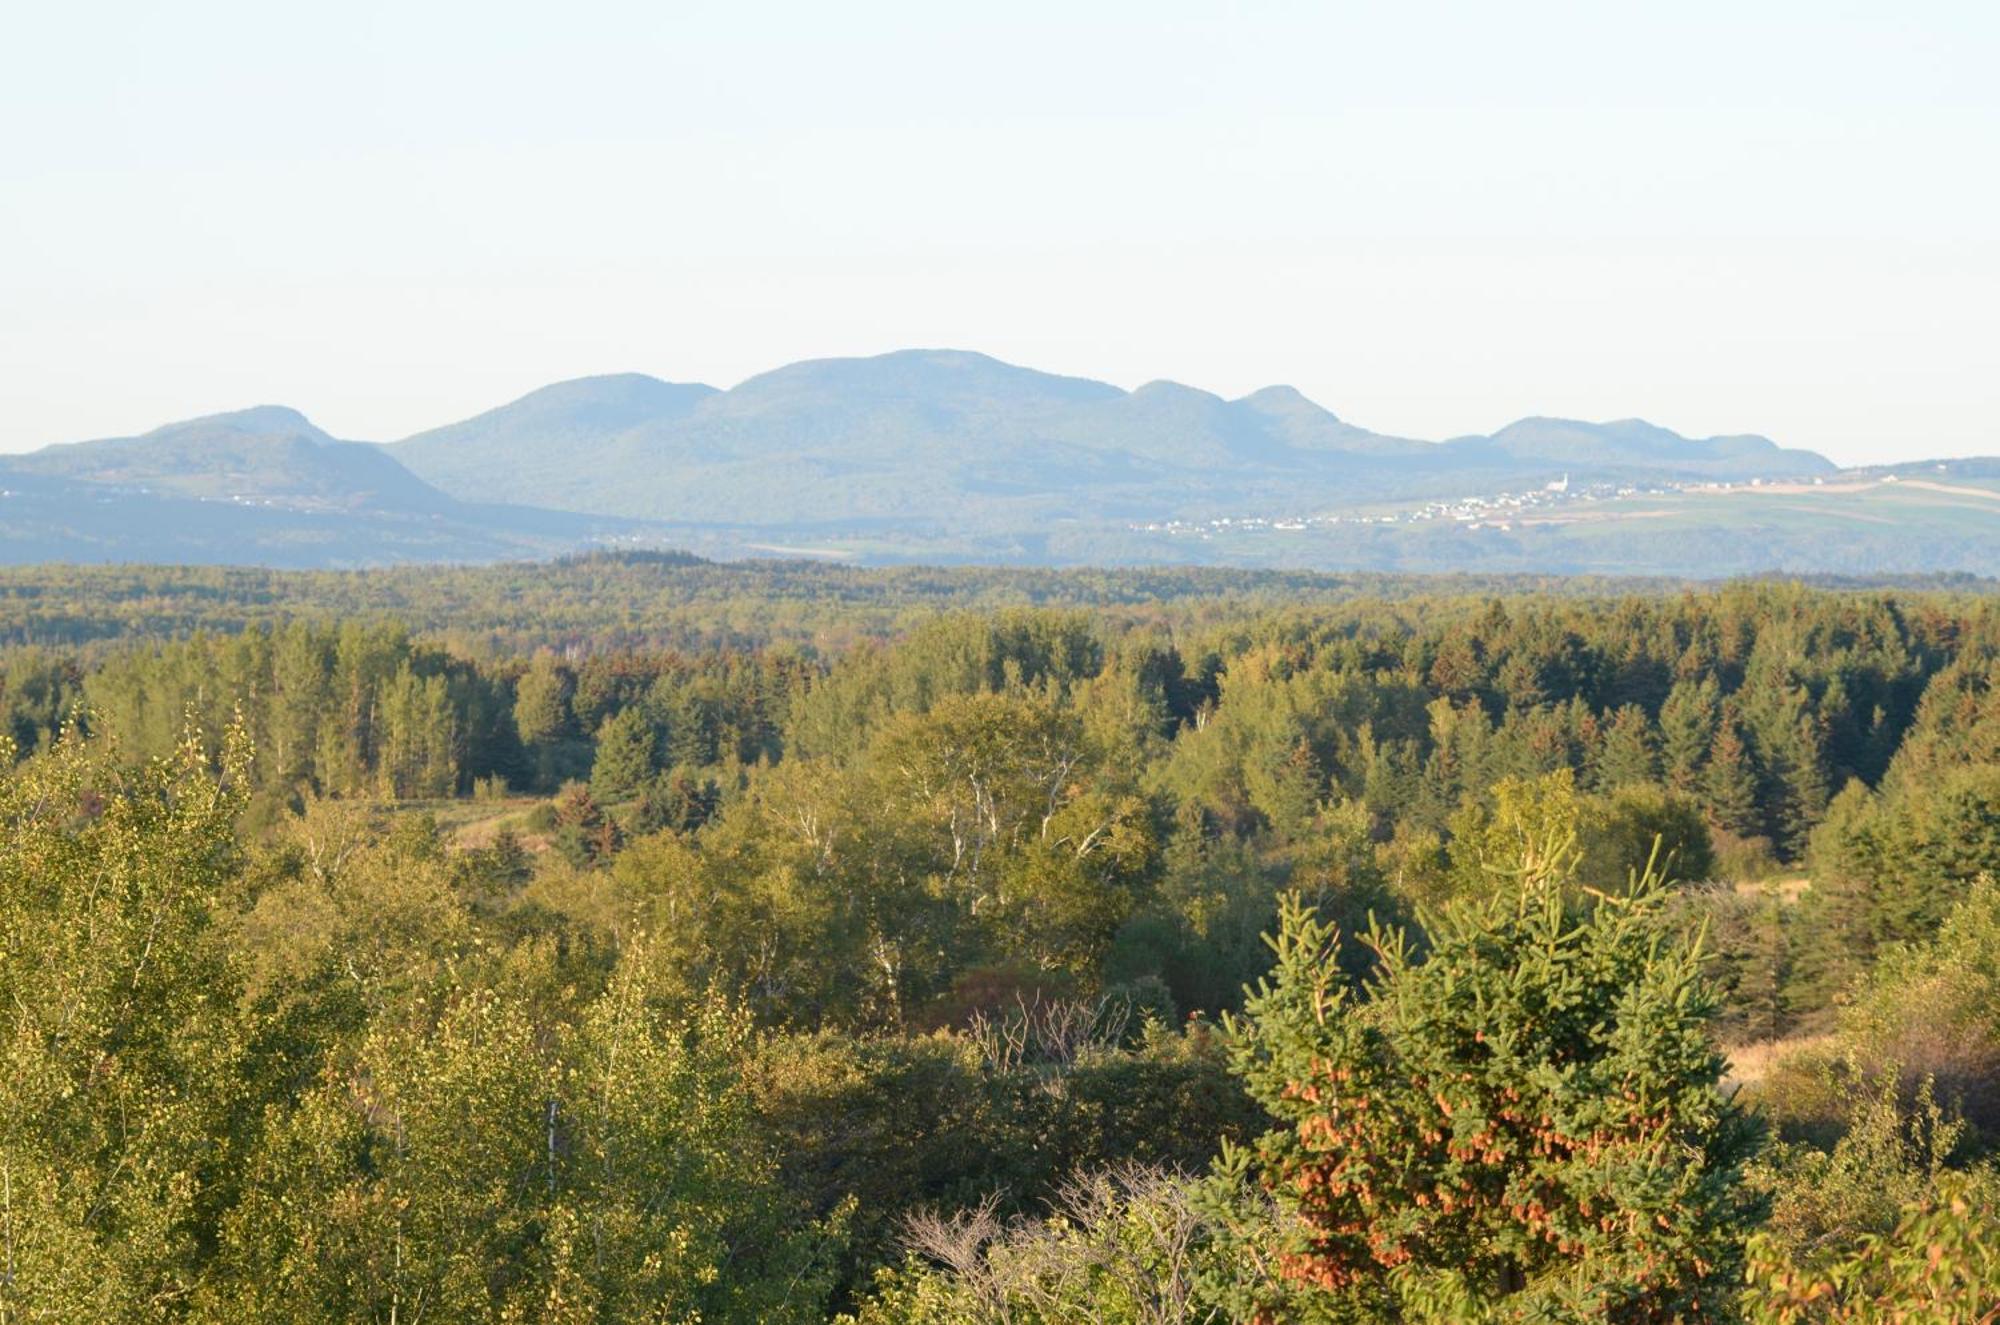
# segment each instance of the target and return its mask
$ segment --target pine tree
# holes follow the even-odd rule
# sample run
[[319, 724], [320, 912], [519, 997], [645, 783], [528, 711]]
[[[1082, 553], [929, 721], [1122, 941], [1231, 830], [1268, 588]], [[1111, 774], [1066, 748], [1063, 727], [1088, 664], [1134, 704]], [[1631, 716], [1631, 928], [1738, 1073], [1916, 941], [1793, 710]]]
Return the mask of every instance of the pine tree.
[[1698, 682], [1684, 679], [1675, 683], [1662, 706], [1660, 714], [1661, 750], [1667, 782], [1677, 790], [1690, 793], [1698, 790], [1706, 761], [1715, 741], [1720, 715], [1719, 689], [1712, 677], [1704, 677]]
[[1495, 754], [1495, 738], [1489, 719], [1476, 702], [1469, 701], [1457, 707], [1443, 698], [1428, 705], [1431, 751], [1424, 765], [1417, 819], [1440, 826], [1470, 789], [1484, 785]]
[[1755, 1201], [1740, 1181], [1758, 1138], [1751, 1119], [1716, 1089], [1725, 1065], [1707, 1035], [1714, 1002], [1693, 943], [1676, 935], [1658, 879], [1643, 879], [1630, 894], [1583, 905], [1567, 899], [1576, 829], [1556, 815], [1523, 839], [1512, 861], [1513, 886], [1425, 917], [1422, 953], [1403, 931], [1375, 929], [1366, 940], [1380, 960], [1362, 1005], [1338, 969], [1339, 934], [1294, 900], [1283, 911], [1275, 971], [1231, 1030], [1234, 1062], [1251, 1092], [1282, 1124], [1229, 1164], [1250, 1168], [1282, 1214], [1257, 1252], [1286, 1282], [1306, 1286], [1327, 1304], [1389, 1301], [1391, 1319], [1727, 1319]]
[[530, 746], [544, 744], [566, 735], [570, 726], [570, 701], [571, 679], [549, 650], [541, 650], [534, 655], [527, 670], [517, 683], [514, 716], [521, 741]]
[[1470, 697], [1483, 681], [1484, 673], [1478, 641], [1463, 630], [1454, 630], [1442, 640], [1428, 670], [1428, 679], [1431, 687], [1441, 695], [1456, 701]]
[[620, 835], [616, 822], [607, 816], [584, 783], [574, 782], [565, 786], [555, 799], [556, 827], [553, 844], [561, 854], [579, 867], [610, 858], [620, 844]]
[[1824, 816], [1830, 797], [1823, 742], [1818, 721], [1808, 713], [1800, 714], [1772, 760], [1772, 818], [1777, 844], [1792, 860], [1803, 856], [1811, 830]]
[[641, 709], [635, 706], [624, 709], [605, 720], [598, 733], [595, 759], [592, 766], [591, 787], [593, 795], [602, 800], [619, 800], [636, 792], [650, 781], [656, 769], [656, 737], [653, 725]]
[[1754, 933], [1737, 985], [1737, 1001], [1743, 1008], [1746, 1033], [1755, 1039], [1776, 1040], [1788, 1033], [1792, 1023], [1793, 969], [1789, 910], [1773, 888], [1766, 893], [1753, 918]]
[[713, 816], [720, 802], [720, 790], [712, 779], [704, 780], [689, 770], [677, 769], [653, 778], [642, 791], [633, 815], [632, 825], [634, 833], [649, 833], [664, 830], [686, 833], [699, 829]]
[[664, 716], [667, 735], [664, 751], [665, 761], [669, 766], [704, 767], [715, 762], [718, 753], [717, 726], [711, 707], [699, 697], [681, 687], [670, 692], [664, 705]]
[[1586, 753], [1590, 759], [1595, 790], [1610, 791], [1622, 786], [1655, 781], [1658, 775], [1658, 760], [1654, 750], [1651, 732], [1643, 711], [1634, 704], [1618, 709], [1604, 729], [1598, 743]]
[[1300, 736], [1287, 749], [1282, 746], [1266, 751], [1263, 757], [1245, 769], [1245, 781], [1251, 804], [1280, 836], [1289, 839], [1310, 823], [1324, 791], [1325, 779], [1309, 744]]
[[494, 840], [489, 850], [489, 867], [493, 877], [507, 885], [525, 883], [532, 873], [532, 861], [526, 848], [513, 828], [504, 825], [496, 831]]
[[1869, 768], [1867, 745], [1843, 676], [1837, 673], [1828, 681], [1817, 706], [1821, 728], [1824, 734], [1825, 757], [1830, 772], [1829, 783], [1842, 783], [1863, 774], [1865, 768], [1870, 777], [1879, 775], [1879, 769]]
[[1757, 779], [1749, 754], [1732, 719], [1725, 717], [1718, 729], [1703, 775], [1703, 798], [1712, 821], [1722, 830], [1738, 837], [1757, 836], [1762, 826], [1756, 791]]

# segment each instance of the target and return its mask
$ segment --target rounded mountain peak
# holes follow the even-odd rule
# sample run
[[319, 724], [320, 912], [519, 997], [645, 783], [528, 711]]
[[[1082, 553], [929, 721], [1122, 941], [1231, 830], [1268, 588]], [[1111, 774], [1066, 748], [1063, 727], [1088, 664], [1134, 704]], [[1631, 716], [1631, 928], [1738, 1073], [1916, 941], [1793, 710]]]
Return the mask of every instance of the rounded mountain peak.
[[1290, 384], [1272, 384], [1264, 387], [1242, 397], [1237, 403], [1266, 414], [1283, 415], [1314, 415], [1332, 419], [1338, 417], [1312, 400]]
[[155, 429], [145, 436], [158, 437], [197, 432], [210, 434], [263, 435], [286, 437], [305, 437], [318, 441], [331, 440], [330, 436], [316, 426], [302, 412], [287, 406], [266, 404], [167, 424]]

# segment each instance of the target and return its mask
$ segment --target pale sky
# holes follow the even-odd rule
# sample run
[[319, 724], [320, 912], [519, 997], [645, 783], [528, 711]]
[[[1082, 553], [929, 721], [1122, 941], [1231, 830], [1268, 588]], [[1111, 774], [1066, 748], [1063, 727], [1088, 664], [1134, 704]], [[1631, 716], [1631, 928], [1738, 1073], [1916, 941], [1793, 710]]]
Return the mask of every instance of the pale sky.
[[0, 21], [0, 451], [140, 430], [173, 419], [258, 403], [293, 404], [338, 436], [385, 440], [474, 413], [558, 378], [628, 369], [722, 385], [795, 359], [943, 345], [1132, 386], [1162, 376], [1232, 395], [1284, 381], [1360, 425], [1419, 438], [1489, 431], [1523, 414], [1646, 418], [1690, 434], [1756, 431], [1848, 461], [2000, 451], [2000, 5], [1932, 2], [1424, 3], [725, 3], [58, 3], [3, 0]]

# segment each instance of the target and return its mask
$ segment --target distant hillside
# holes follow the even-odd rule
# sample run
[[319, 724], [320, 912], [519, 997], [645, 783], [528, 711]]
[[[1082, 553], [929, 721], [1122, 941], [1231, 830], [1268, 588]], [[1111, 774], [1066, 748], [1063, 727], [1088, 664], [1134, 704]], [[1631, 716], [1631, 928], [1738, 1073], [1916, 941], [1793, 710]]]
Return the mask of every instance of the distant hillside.
[[1767, 438], [1751, 435], [1690, 439], [1642, 420], [1629, 419], [1597, 424], [1555, 418], [1531, 418], [1518, 421], [1485, 438], [1460, 439], [1452, 448], [1470, 454], [1491, 449], [1521, 462], [1571, 466], [1579, 476], [1609, 475], [1707, 479], [1814, 476], [1832, 473], [1836, 466], [1813, 452], [1779, 448]]
[[1346, 422], [1289, 387], [1270, 387], [1234, 401], [1168, 381], [1129, 391], [1105, 383], [1038, 372], [967, 352], [912, 350], [869, 358], [808, 361], [761, 374], [726, 392], [630, 377], [561, 383], [464, 423], [418, 435], [390, 449], [416, 473], [461, 497], [530, 503], [649, 519], [777, 526], [857, 520], [931, 529], [1030, 530], [1060, 521], [1159, 518], [1230, 511], [1296, 511], [1543, 482], [1569, 471], [1578, 478], [1804, 476], [1833, 470], [1823, 458], [1756, 438], [1691, 440], [1637, 421], [1603, 424], [1528, 419], [1491, 436], [1436, 444], [1384, 436]]
[[631, 531], [630, 521], [462, 502], [425, 483], [377, 446], [334, 439], [289, 407], [262, 406], [165, 426], [142, 436], [58, 445], [24, 456], [0, 457], [0, 561], [195, 562], [293, 567], [382, 565], [408, 561], [467, 562], [548, 555], [596, 544]]
[[17, 471], [115, 486], [138, 493], [305, 508], [441, 513], [455, 505], [454, 500], [421, 480], [377, 447], [333, 439], [296, 410], [278, 406], [262, 406], [163, 426], [141, 436], [57, 445], [7, 462]]
[[1428, 442], [1377, 433], [1341, 418], [1287, 385], [1233, 399], [1164, 380], [1130, 390], [957, 351], [914, 351], [789, 364], [725, 390], [626, 373], [557, 383], [472, 418], [384, 446], [335, 439], [294, 410], [270, 405], [166, 426], [141, 436], [63, 445], [0, 461], [0, 561], [179, 561], [300, 567], [535, 558], [594, 548], [684, 548], [711, 558], [812, 557], [855, 562], [1257, 566], [1289, 569], [1706, 575], [1750, 573], [2000, 573], [2000, 461], [1973, 459], [1840, 471], [1822, 457], [1754, 436], [1687, 437], [1642, 420], [1521, 419], [1491, 434]]
[[561, 381], [464, 421], [420, 433], [395, 446], [395, 458], [430, 481], [461, 496], [481, 500], [539, 501], [541, 490], [570, 476], [579, 465], [590, 465], [600, 443], [644, 425], [683, 417], [705, 398], [719, 394], [709, 385], [668, 383], [642, 374], [628, 373]]

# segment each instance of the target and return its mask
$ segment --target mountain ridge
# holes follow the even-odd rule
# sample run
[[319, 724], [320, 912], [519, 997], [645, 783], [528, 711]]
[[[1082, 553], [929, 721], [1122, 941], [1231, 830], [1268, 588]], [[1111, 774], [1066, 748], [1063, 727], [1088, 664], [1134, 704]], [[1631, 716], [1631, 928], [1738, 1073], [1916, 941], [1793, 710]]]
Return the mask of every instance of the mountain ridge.
[[140, 435], [59, 444], [9, 460], [16, 471], [199, 500], [238, 500], [297, 506], [444, 512], [455, 500], [422, 480], [378, 447], [335, 439], [294, 408], [277, 405], [262, 405], [166, 424]]
[[463, 502], [424, 482], [378, 445], [335, 439], [291, 406], [261, 405], [162, 425], [144, 434], [53, 445], [25, 455], [0, 458], [0, 560], [168, 560], [284, 566], [364, 566], [406, 561], [482, 561], [553, 554], [630, 531], [629, 522], [514, 506]]
[[[1361, 496], [1428, 495], [1458, 482], [1541, 481], [1568, 465], [1622, 477], [1652, 466], [1692, 477], [1802, 476], [1835, 470], [1825, 458], [1753, 437], [1692, 439], [1649, 424], [1526, 419], [1488, 436], [1429, 442], [1381, 434], [1345, 421], [1291, 386], [1271, 385], [1234, 399], [1161, 378], [1127, 391], [1112, 384], [1020, 367], [974, 351], [917, 349], [872, 356], [805, 360], [757, 374], [726, 390], [708, 388], [639, 419], [531, 418], [536, 393], [467, 421], [407, 437], [387, 448], [421, 477], [462, 498], [521, 501], [650, 519], [791, 520], [850, 509], [873, 517], [991, 522], [998, 488], [1020, 499], [1039, 492], [1047, 519], [1077, 518], [1082, 512], [1061, 496], [1095, 484], [1120, 508], [1153, 500], [1163, 511], [1181, 500], [1264, 501], [1283, 495], [1321, 504]], [[1663, 453], [1652, 461], [1636, 449], [1635, 426]], [[755, 480], [760, 465], [787, 479], [782, 491]]]
[[784, 364], [725, 389], [628, 372], [565, 379], [470, 417], [385, 444], [338, 440], [286, 405], [262, 405], [0, 460], [0, 560], [194, 560], [296, 566], [530, 558], [596, 548], [684, 547], [710, 556], [815, 555], [883, 562], [1194, 563], [1352, 569], [1674, 570], [1685, 574], [1851, 570], [1858, 564], [2000, 573], [2000, 461], [1921, 462], [1899, 484], [1884, 470], [1840, 471], [1826, 458], [1749, 433], [1690, 438], [1639, 418], [1587, 421], [1528, 415], [1487, 434], [1423, 442], [1350, 423], [1289, 385], [1273, 384], [1232, 398], [1164, 378], [1133, 388], [1022, 367], [977, 352], [929, 349]]

